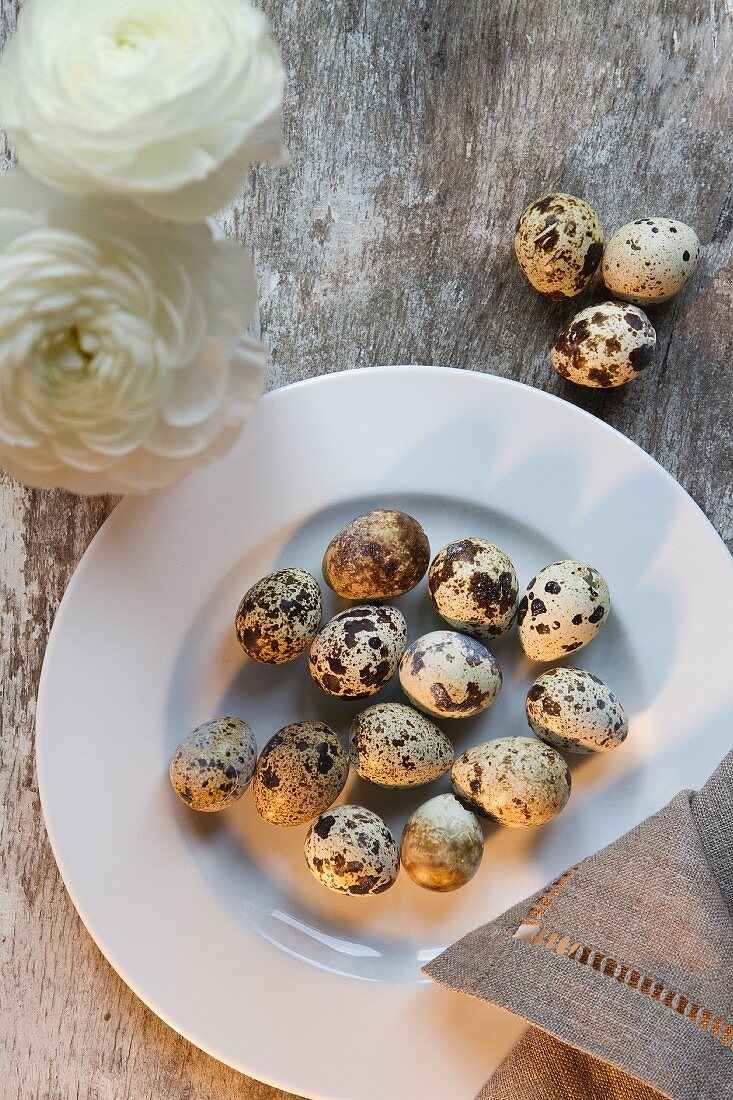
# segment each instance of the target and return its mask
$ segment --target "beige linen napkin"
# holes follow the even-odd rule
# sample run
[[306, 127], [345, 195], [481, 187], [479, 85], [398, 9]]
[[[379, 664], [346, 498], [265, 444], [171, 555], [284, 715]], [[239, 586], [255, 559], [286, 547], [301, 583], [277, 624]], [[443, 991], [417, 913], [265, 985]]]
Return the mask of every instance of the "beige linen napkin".
[[527, 1019], [533, 1026], [481, 1092], [481, 1100], [659, 1100], [659, 1094], [677, 1100], [733, 1100], [733, 757], [730, 753], [699, 793], [681, 792], [667, 806], [613, 844], [569, 870], [547, 888], [456, 943], [424, 968], [429, 976], [451, 988], [495, 1003]]

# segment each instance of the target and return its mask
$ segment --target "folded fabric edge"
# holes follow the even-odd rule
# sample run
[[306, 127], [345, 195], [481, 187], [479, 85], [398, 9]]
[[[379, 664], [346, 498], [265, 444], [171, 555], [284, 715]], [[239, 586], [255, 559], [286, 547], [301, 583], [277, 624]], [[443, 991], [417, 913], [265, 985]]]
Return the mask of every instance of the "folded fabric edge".
[[[622, 983], [601, 969], [513, 937], [528, 908], [525, 901], [491, 924], [471, 933], [426, 966], [423, 971], [439, 984], [499, 1005], [577, 1050], [625, 1072], [673, 1099], [714, 1096], [709, 1090], [711, 1080], [731, 1082], [715, 1092], [715, 1100], [733, 1097], [733, 1050], [710, 1031], [656, 997]], [[600, 1019], [595, 1018], [593, 1007], [598, 1006]], [[471, 969], [467, 973], [466, 958], [471, 958]]]

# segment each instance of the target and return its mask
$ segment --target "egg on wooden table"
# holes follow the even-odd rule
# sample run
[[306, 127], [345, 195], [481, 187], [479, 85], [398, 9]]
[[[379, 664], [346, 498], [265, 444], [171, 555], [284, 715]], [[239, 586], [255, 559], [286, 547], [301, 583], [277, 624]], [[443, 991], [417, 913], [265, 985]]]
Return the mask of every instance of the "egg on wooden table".
[[516, 572], [510, 559], [500, 548], [482, 538], [467, 537], [450, 543], [441, 549], [430, 566], [428, 577], [429, 594], [438, 613], [455, 629], [483, 640], [503, 635], [510, 627], [513, 621], [519, 596]]
[[462, 887], [473, 878], [481, 863], [484, 846], [483, 832], [475, 814], [461, 805], [454, 795], [449, 793], [435, 796], [416, 809], [409, 819], [403, 832], [401, 844], [401, 860], [403, 868], [413, 882], [426, 889], [441, 892], [448, 892]]
[[252, 787], [255, 806], [261, 817], [272, 824], [282, 826], [295, 826], [312, 820], [333, 804], [343, 790], [349, 771], [348, 756], [335, 733], [325, 724], [318, 722], [297, 722], [282, 728], [265, 745], [257, 762]]
[[499, 693], [502, 683], [501, 669], [492, 653], [477, 639], [455, 631], [439, 630], [424, 635], [411, 644], [405, 652], [400, 665], [400, 683], [409, 701], [420, 710], [433, 717], [452, 718], [467, 718], [490, 707]]
[[546, 566], [530, 582], [519, 604], [517, 618], [520, 641], [526, 655], [535, 661], [550, 661], [558, 659], [578, 650], [593, 640], [606, 623], [610, 609], [610, 594], [605, 580], [599, 571], [586, 563], [573, 560], [564, 560]]
[[638, 377], [651, 362], [656, 342], [656, 333], [650, 321], [640, 308], [630, 304], [623, 305], [616, 302], [605, 302], [581, 311], [566, 324], [556, 337], [550, 352], [552, 366], [561, 376], [577, 384], [592, 388], [607, 388], [620, 386]]
[[383, 703], [373, 705], [355, 717], [351, 727], [350, 762], [361, 777], [379, 786], [395, 788], [414, 786], [430, 782], [445, 774], [451, 768], [454, 758], [453, 746], [446, 735], [423, 714], [409, 706], [398, 703]]
[[408, 592], [417, 585], [426, 572], [430, 558], [430, 548], [428, 538], [417, 520], [396, 508], [369, 511], [352, 521], [333, 538], [325, 553], [323, 561], [323, 575], [328, 585], [343, 598], [364, 601], [390, 599]]
[[317, 633], [322, 618], [322, 597], [319, 585], [311, 574], [300, 568], [286, 568], [264, 577], [249, 589], [239, 604], [236, 616], [236, 633], [241, 646], [251, 658], [261, 663], [280, 664], [294, 660], [309, 647]]
[[305, 857], [311, 873], [325, 887], [335, 892], [355, 896], [383, 893], [395, 883], [399, 869], [399, 851], [393, 836], [384, 822], [376, 813], [357, 805], [338, 805], [322, 815], [309, 828], [305, 843]]
[[618, 297], [642, 306], [665, 302], [678, 293], [695, 271], [701, 255], [700, 242], [694, 230], [685, 223], [666, 218], [638, 219], [622, 227], [613, 234], [606, 247], [602, 263], [602, 277], [607, 288]]
[[473, 746], [456, 760], [451, 775], [454, 793], [469, 809], [506, 827], [528, 827], [544, 824], [559, 814], [566, 804], [570, 795], [571, 779], [567, 764], [555, 749], [534, 738], [512, 736]]
[[540, 675], [529, 690], [526, 700], [526, 712], [529, 725], [540, 739], [553, 747], [583, 754], [607, 751], [621, 745], [628, 733], [628, 718], [617, 697], [601, 679], [589, 672], [573, 668], [560, 667], [548, 670]]
[[362, 605], [348, 608], [334, 616], [314, 639], [309, 653], [309, 667], [312, 678], [330, 696], [346, 698], [364, 698], [376, 693], [389, 681], [396, 671], [407, 640], [407, 625], [399, 609], [389, 606]]
[[552, 300], [562, 300], [574, 297], [588, 285], [600, 262], [603, 252], [604, 234], [598, 215], [584, 200], [564, 192], [545, 195], [531, 203], [519, 218], [515, 234], [515, 253], [521, 269], [534, 288]]
[[224, 809], [239, 799], [252, 782], [257, 756], [256, 740], [249, 725], [241, 719], [233, 717], [221, 717], [202, 724], [185, 737], [173, 755], [169, 770], [170, 780], [177, 795], [189, 808], [203, 812], [215, 812]]

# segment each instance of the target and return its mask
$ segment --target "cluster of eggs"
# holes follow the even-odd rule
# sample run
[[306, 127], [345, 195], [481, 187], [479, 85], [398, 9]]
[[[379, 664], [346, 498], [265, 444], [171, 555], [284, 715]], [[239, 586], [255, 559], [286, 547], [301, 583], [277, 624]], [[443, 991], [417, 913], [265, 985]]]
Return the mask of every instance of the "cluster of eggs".
[[553, 367], [562, 377], [586, 387], [605, 388], [620, 386], [639, 376], [651, 361], [656, 343], [656, 331], [642, 308], [667, 301], [680, 291], [697, 267], [700, 256], [700, 243], [694, 230], [683, 222], [659, 217], [640, 219], [619, 228], [604, 246], [604, 232], [598, 215], [584, 200], [568, 194], [548, 194], [532, 202], [521, 215], [515, 232], [515, 251], [519, 265], [533, 287], [553, 301], [575, 297], [589, 285], [599, 267], [604, 285], [620, 301], [606, 301], [579, 311], [558, 333], [549, 353]]
[[[260, 580], [244, 595], [236, 615], [236, 633], [242, 647], [253, 660], [271, 664], [288, 663], [307, 651], [310, 675], [327, 695], [347, 699], [370, 699], [396, 674], [408, 703], [373, 703], [353, 718], [347, 752], [332, 729], [320, 722], [293, 722], [273, 735], [258, 755], [254, 733], [243, 720], [225, 716], [197, 728], [178, 746], [170, 765], [170, 778], [178, 796], [195, 811], [219, 811], [237, 800], [250, 785], [257, 813], [274, 826], [309, 825], [304, 854], [314, 878], [333, 891], [351, 895], [377, 894], [393, 885], [401, 864], [414, 882], [430, 890], [451, 891], [470, 881], [483, 858], [483, 836], [478, 816], [509, 827], [539, 826], [561, 812], [570, 795], [570, 771], [558, 748], [579, 753], [606, 751], [621, 743], [629, 730], [626, 716], [614, 693], [593, 674], [576, 668], [553, 667], [538, 677], [526, 695], [526, 716], [534, 737], [509, 736], [479, 744], [455, 758], [453, 744], [435, 720], [467, 718], [490, 708], [502, 688], [502, 671], [488, 644], [517, 625], [521, 645], [530, 659], [548, 663], [583, 648], [601, 631], [610, 610], [609, 588], [593, 566], [567, 559], [544, 567], [521, 594], [514, 565], [500, 548], [481, 538], [462, 538], [444, 547], [430, 564], [430, 544], [420, 524], [405, 513], [392, 509], [371, 511], [350, 523], [329, 544], [322, 564], [325, 581], [340, 597], [357, 601], [322, 625], [322, 594], [316, 578], [300, 568], [283, 569]], [[450, 771], [453, 792], [428, 799], [407, 821], [399, 847], [382, 818], [358, 805], [334, 805], [344, 788], [351, 766], [367, 782], [386, 788], [407, 788], [432, 782]], [[431, 602], [450, 629], [434, 630], [407, 645], [407, 624], [399, 608], [383, 602], [412, 590], [427, 572]]]

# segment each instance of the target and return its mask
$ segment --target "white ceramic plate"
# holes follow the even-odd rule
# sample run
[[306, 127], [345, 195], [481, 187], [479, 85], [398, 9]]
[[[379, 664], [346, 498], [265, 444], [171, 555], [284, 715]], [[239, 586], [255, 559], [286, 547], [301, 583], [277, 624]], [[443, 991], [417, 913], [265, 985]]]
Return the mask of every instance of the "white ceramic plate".
[[[62, 603], [47, 650], [38, 709], [38, 769], [45, 820], [61, 873], [86, 926], [115, 969], [150, 1007], [184, 1036], [229, 1065], [298, 1094], [345, 1100], [469, 1100], [507, 1052], [522, 1026], [507, 1014], [436, 988], [421, 977], [420, 966], [456, 937], [496, 915], [658, 808], [681, 787], [700, 783], [729, 746], [733, 721], [730, 632], [733, 621], [733, 564], [723, 544], [696, 505], [650, 457], [598, 420], [543, 392], [490, 376], [436, 368], [395, 366], [324, 377], [269, 394], [231, 456], [152, 498], [125, 501], [107, 521], [85, 556]], [[261, 742], [289, 721], [321, 718], [344, 735], [360, 704], [327, 699], [309, 679], [305, 659], [281, 668], [257, 666], [245, 659], [233, 635], [233, 613], [247, 586], [276, 567], [296, 564], [318, 574], [323, 548], [344, 522], [375, 505], [399, 506], [421, 519], [435, 551], [451, 538], [476, 533], [507, 549], [524, 583], [545, 563], [571, 556], [599, 566], [609, 582], [614, 610], [602, 635], [572, 661], [609, 681], [631, 713], [631, 736], [617, 753], [576, 759], [572, 800], [557, 821], [538, 831], [488, 829], [484, 864], [469, 887], [445, 897], [421, 891], [403, 874], [384, 896], [355, 899], [328, 894], [308, 873], [301, 850], [306, 828], [275, 829], [257, 818], [249, 794], [223, 815], [196, 815], [177, 802], [166, 779], [169, 756], [185, 732], [213, 715], [243, 715]], [[539, 668], [525, 660], [513, 635], [494, 646], [506, 676], [502, 694], [490, 713], [446, 725], [459, 751], [478, 740], [527, 731], [523, 696]], [[448, 787], [447, 779], [415, 792], [378, 791], [352, 776], [341, 801], [362, 801], [382, 813], [396, 832], [420, 800]], [[438, 625], [423, 585], [400, 601], [413, 637]], [[394, 683], [379, 698], [400, 698]], [[329, 593], [327, 613], [339, 605]]]

